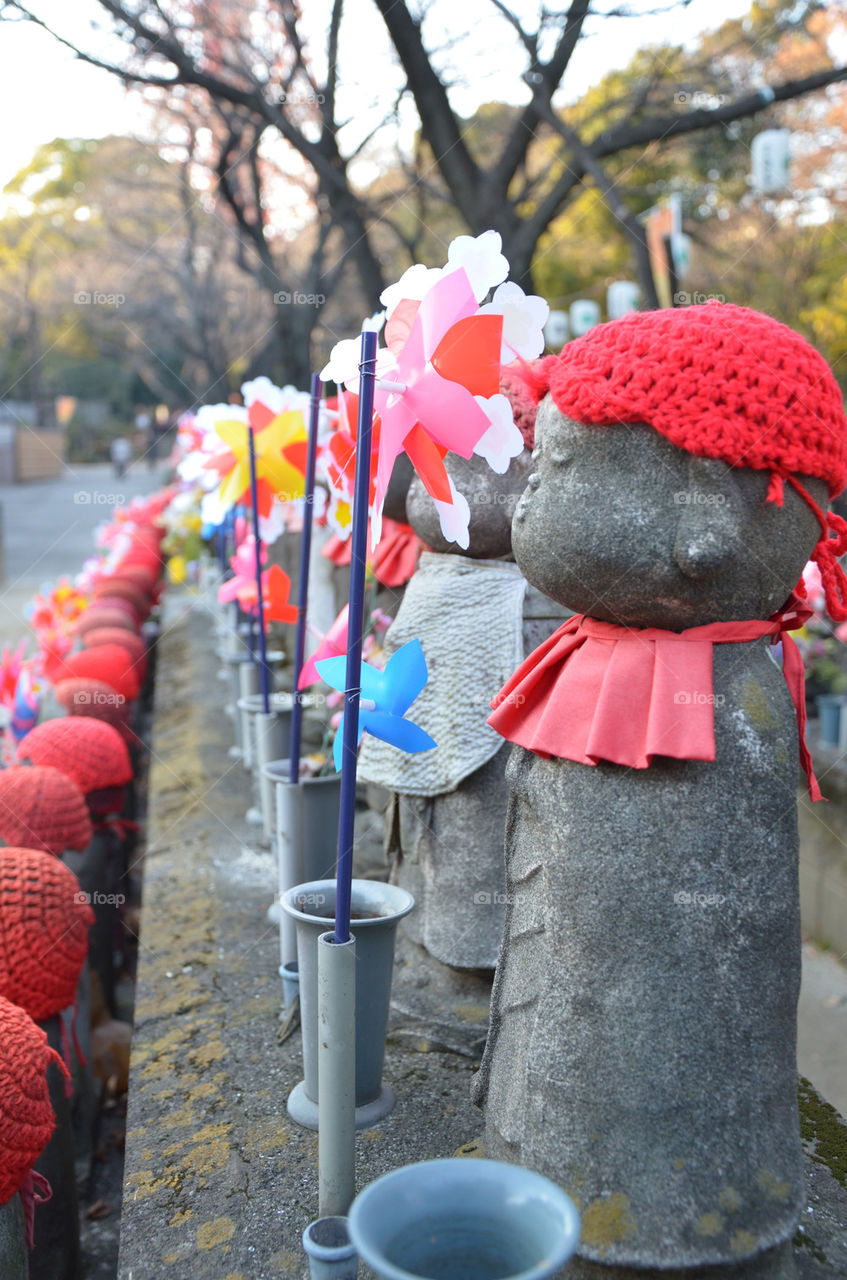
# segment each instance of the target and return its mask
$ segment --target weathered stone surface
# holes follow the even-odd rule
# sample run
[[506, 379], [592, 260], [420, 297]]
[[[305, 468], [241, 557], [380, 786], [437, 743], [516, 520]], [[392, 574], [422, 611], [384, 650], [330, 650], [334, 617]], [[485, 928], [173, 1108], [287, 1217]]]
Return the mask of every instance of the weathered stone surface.
[[[471, 509], [470, 532], [470, 546], [460, 554], [479, 559], [503, 559], [511, 557], [511, 522], [517, 504], [524, 489], [531, 465], [529, 453], [525, 451], [517, 458], [513, 459], [505, 475], [495, 475], [485, 460], [475, 456], [468, 460], [449, 453], [444, 460], [445, 467], [455, 486], [467, 500]], [[417, 534], [434, 552], [458, 553], [457, 545], [442, 535], [437, 509], [416, 475], [410, 484], [406, 502], [409, 522]]]
[[[515, 513], [512, 535], [515, 557], [532, 584], [571, 610], [614, 622], [679, 629], [712, 621], [767, 617], [784, 603], [788, 591], [797, 582], [819, 532], [815, 517], [799, 496], [786, 484], [784, 506], [765, 502], [769, 474], [730, 467], [720, 461], [691, 457], [646, 425], [586, 426], [563, 417], [547, 397], [540, 407], [536, 425], [535, 469]], [[826, 505], [826, 487], [818, 480], [803, 481], [818, 504]]]
[[[571, 1191], [584, 1213], [580, 1260], [615, 1278], [716, 1267], [715, 1275], [784, 1278], [792, 1269], [778, 1248], [792, 1238], [802, 1211], [803, 1185], [796, 1102], [796, 1007], [800, 969], [796, 812], [797, 730], [787, 686], [760, 641], [714, 646], [716, 761], [708, 764], [657, 757], [646, 770], [543, 759], [516, 747], [507, 772], [512, 792], [507, 823], [507, 923], [492, 1001], [492, 1026], [477, 1092], [485, 1104], [487, 1152], [538, 1168]], [[566, 606], [613, 622], [678, 630], [705, 622], [768, 617], [786, 600], [819, 534], [814, 516], [793, 492], [781, 508], [764, 502], [769, 478], [683, 453], [647, 426], [586, 427], [563, 418], [548, 399], [538, 416], [534, 473], [516, 513], [512, 537], [518, 564], [531, 582]]]

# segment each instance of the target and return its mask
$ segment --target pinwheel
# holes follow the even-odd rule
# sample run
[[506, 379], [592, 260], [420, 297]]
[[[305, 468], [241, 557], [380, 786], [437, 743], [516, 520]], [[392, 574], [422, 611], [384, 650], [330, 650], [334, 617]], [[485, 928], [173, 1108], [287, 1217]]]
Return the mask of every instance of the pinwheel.
[[341, 611], [331, 626], [320, 641], [316, 650], [303, 666], [298, 684], [298, 689], [304, 689], [321, 679], [315, 663], [330, 658], [343, 656], [346, 652], [348, 640], [348, 625], [349, 603]]
[[[289, 575], [278, 565], [272, 565], [262, 576], [263, 609], [265, 628], [271, 620], [288, 624], [296, 623], [298, 616], [297, 606], [289, 602], [291, 583]], [[258, 607], [258, 593], [255, 580], [252, 576], [238, 594], [238, 602], [245, 611], [255, 612]]]
[[[468, 459], [476, 453], [502, 474], [524, 447], [507, 399], [499, 391], [499, 366], [516, 358], [532, 359], [543, 350], [542, 327], [549, 310], [543, 299], [525, 295], [516, 283], [502, 283], [508, 270], [499, 235], [491, 230], [476, 238], [459, 237], [449, 246], [447, 266], [442, 270], [413, 267], [381, 297], [386, 304], [385, 349], [377, 353], [375, 404], [381, 423], [372, 527], [372, 546], [379, 542], [381, 513], [393, 465], [400, 452], [405, 450], [437, 507], [445, 537], [468, 547], [468, 504], [453, 487], [443, 461], [448, 450]], [[322, 376], [346, 385], [355, 374], [356, 343], [337, 343]], [[480, 306], [490, 287], [499, 285], [490, 303]]]
[[[247, 428], [252, 429], [255, 445], [257, 483], [266, 485], [264, 497], [278, 495], [287, 500], [303, 496], [307, 438], [301, 409], [279, 409], [283, 392], [265, 378], [244, 384], [245, 406], [222, 405], [207, 407], [198, 413], [198, 419], [203, 415], [203, 426], [207, 417], [213, 420], [215, 430], [231, 455], [232, 465], [222, 474], [221, 500], [226, 508], [244, 500], [249, 501], [250, 473]], [[221, 456], [217, 464], [220, 470], [228, 459]]]
[[[416, 753], [435, 748], [436, 744], [424, 730], [405, 718], [405, 714], [427, 683], [428, 674], [421, 642], [413, 639], [394, 653], [382, 671], [363, 662], [361, 666], [361, 694], [359, 706], [359, 742], [365, 731], [404, 751]], [[346, 657], [333, 657], [316, 662], [316, 667], [322, 679], [332, 688], [345, 692]], [[342, 758], [343, 728], [341, 722], [334, 743], [334, 762], [337, 771], [341, 769]]]
[[[253, 535], [248, 535], [240, 544], [230, 560], [230, 564], [234, 572], [234, 576], [219, 587], [217, 597], [219, 603], [227, 603], [237, 600], [241, 603], [241, 595], [252, 587], [255, 596], [255, 568], [256, 556]], [[266, 564], [268, 555], [266, 547], [260, 544], [260, 564]]]

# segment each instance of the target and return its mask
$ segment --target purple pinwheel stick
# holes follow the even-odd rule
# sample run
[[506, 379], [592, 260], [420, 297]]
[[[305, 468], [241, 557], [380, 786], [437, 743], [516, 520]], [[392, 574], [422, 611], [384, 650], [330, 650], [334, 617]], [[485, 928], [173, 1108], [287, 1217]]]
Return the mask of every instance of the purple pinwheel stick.
[[302, 536], [298, 590], [298, 615], [296, 632], [293, 689], [294, 698], [292, 711], [289, 758], [290, 773], [289, 781], [296, 784], [299, 780], [302, 715], [302, 694], [299, 685], [304, 660], [308, 602], [308, 586], [314, 501], [317, 438], [320, 407], [321, 381], [317, 374], [312, 374], [310, 388], [310, 412], [304, 497], [305, 505]]

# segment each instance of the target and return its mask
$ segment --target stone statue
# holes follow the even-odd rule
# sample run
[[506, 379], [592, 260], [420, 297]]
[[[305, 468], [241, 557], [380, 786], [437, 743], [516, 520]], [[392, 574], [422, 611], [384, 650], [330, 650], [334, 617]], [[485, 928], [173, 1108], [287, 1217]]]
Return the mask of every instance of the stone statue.
[[411, 527], [432, 550], [424, 552], [384, 643], [387, 656], [412, 638], [422, 640], [430, 681], [415, 703], [415, 719], [438, 744], [435, 750], [409, 757], [373, 738], [364, 739], [358, 775], [392, 792], [386, 816], [386, 848], [393, 862], [392, 881], [414, 893], [416, 910], [406, 923], [406, 933], [442, 962], [463, 969], [493, 969], [502, 935], [505, 895], [503, 852], [506, 794], [504, 776], [507, 754], [501, 737], [486, 725], [490, 697], [524, 654], [522, 612], [526, 582], [511, 558], [510, 522], [530, 468], [526, 450], [503, 476], [495, 475], [482, 459], [445, 458], [448, 475], [470, 504], [469, 547], [463, 551], [443, 537], [435, 506], [416, 477], [406, 499]]
[[[847, 549], [847, 524], [821, 510], [847, 480], [847, 425], [838, 388], [822, 357], [786, 327], [739, 306], [711, 305], [639, 314], [601, 326], [536, 367], [539, 406], [533, 473], [515, 514], [512, 538], [517, 563], [532, 584], [585, 617], [573, 618], [525, 662], [496, 700], [491, 723], [515, 744], [507, 771], [510, 794], [506, 834], [507, 917], [492, 999], [491, 1027], [474, 1097], [484, 1107], [486, 1154], [539, 1169], [570, 1191], [582, 1211], [583, 1236], [568, 1277], [645, 1280], [648, 1275], [773, 1280], [794, 1275], [791, 1243], [804, 1202], [797, 1103], [795, 1016], [801, 969], [795, 790], [799, 747], [815, 793], [803, 732], [802, 666], [787, 633], [804, 613], [792, 592], [811, 553], [818, 559], [834, 616], [847, 616], [837, 555]], [[769, 655], [769, 643], [782, 639], [784, 672]]]

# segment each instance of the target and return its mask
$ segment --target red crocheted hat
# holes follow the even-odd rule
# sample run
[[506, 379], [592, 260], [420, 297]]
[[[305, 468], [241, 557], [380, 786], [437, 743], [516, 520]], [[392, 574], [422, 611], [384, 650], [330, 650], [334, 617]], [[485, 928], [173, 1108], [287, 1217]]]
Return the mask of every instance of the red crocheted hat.
[[127, 651], [138, 671], [139, 679], [143, 681], [147, 666], [147, 647], [142, 637], [133, 632], [117, 627], [104, 627], [88, 630], [82, 638], [83, 648], [95, 648], [108, 644], [118, 644]]
[[102, 645], [94, 649], [83, 649], [71, 655], [64, 660], [61, 671], [62, 679], [81, 677], [96, 679], [110, 686], [116, 694], [128, 701], [132, 700], [138, 695], [140, 684], [139, 674], [128, 651], [120, 645]]
[[30, 760], [34, 765], [55, 767], [73, 780], [84, 794], [104, 788], [120, 787], [132, 779], [132, 768], [127, 747], [121, 735], [113, 726], [99, 719], [69, 716], [51, 719], [37, 726], [24, 737], [17, 748], [18, 760]]
[[4, 1204], [20, 1190], [35, 1162], [49, 1140], [55, 1127], [46, 1074], [50, 1062], [56, 1062], [65, 1071], [61, 1058], [48, 1044], [46, 1033], [36, 1025], [25, 1011], [0, 996], [0, 1204]]
[[129, 611], [102, 605], [98, 603], [89, 607], [80, 617], [73, 628], [75, 634], [83, 636], [92, 630], [104, 627], [119, 628], [134, 634], [136, 630], [135, 622]]
[[84, 797], [76, 783], [54, 767], [14, 765], [0, 771], [0, 839], [8, 845], [32, 848], [59, 855], [67, 849], [84, 850], [92, 838], [93, 830]]
[[139, 587], [138, 583], [122, 577], [111, 576], [100, 581], [94, 588], [94, 595], [95, 601], [106, 598], [115, 600], [122, 599], [126, 601], [141, 618], [146, 617], [150, 610], [149, 595], [147, 591]]
[[135, 630], [140, 629], [143, 618], [137, 607], [130, 601], [121, 596], [110, 595], [99, 596], [95, 603], [104, 607], [122, 611], [131, 621]]
[[114, 727], [126, 741], [133, 741], [134, 737], [129, 726], [129, 706], [107, 683], [94, 679], [80, 677], [61, 681], [54, 686], [54, 696], [69, 716], [88, 717], [104, 721]]
[[528, 386], [524, 371], [520, 366], [513, 364], [501, 367], [500, 374], [500, 392], [509, 399], [512, 409], [514, 421], [521, 433], [526, 447], [530, 450], [534, 448], [535, 426], [537, 403]]
[[0, 995], [20, 1006], [36, 1021], [47, 1019], [74, 1004], [80, 975], [87, 956], [89, 927], [94, 922], [94, 914], [74, 874], [56, 857], [29, 848], [12, 847], [0, 849]]
[[831, 513], [825, 516], [799, 481], [800, 475], [820, 478], [834, 497], [847, 485], [847, 424], [841, 392], [825, 360], [803, 337], [770, 317], [741, 306], [711, 302], [703, 305], [634, 313], [599, 326], [564, 346], [562, 353], [537, 362], [531, 374], [537, 399], [549, 391], [560, 412], [584, 424], [607, 425], [644, 422], [689, 453], [772, 473], [768, 499], [782, 503], [783, 480], [796, 489], [815, 512], [823, 531], [814, 553], [821, 569], [831, 615], [847, 620], [847, 582], [835, 558], [847, 551], [847, 523]]

